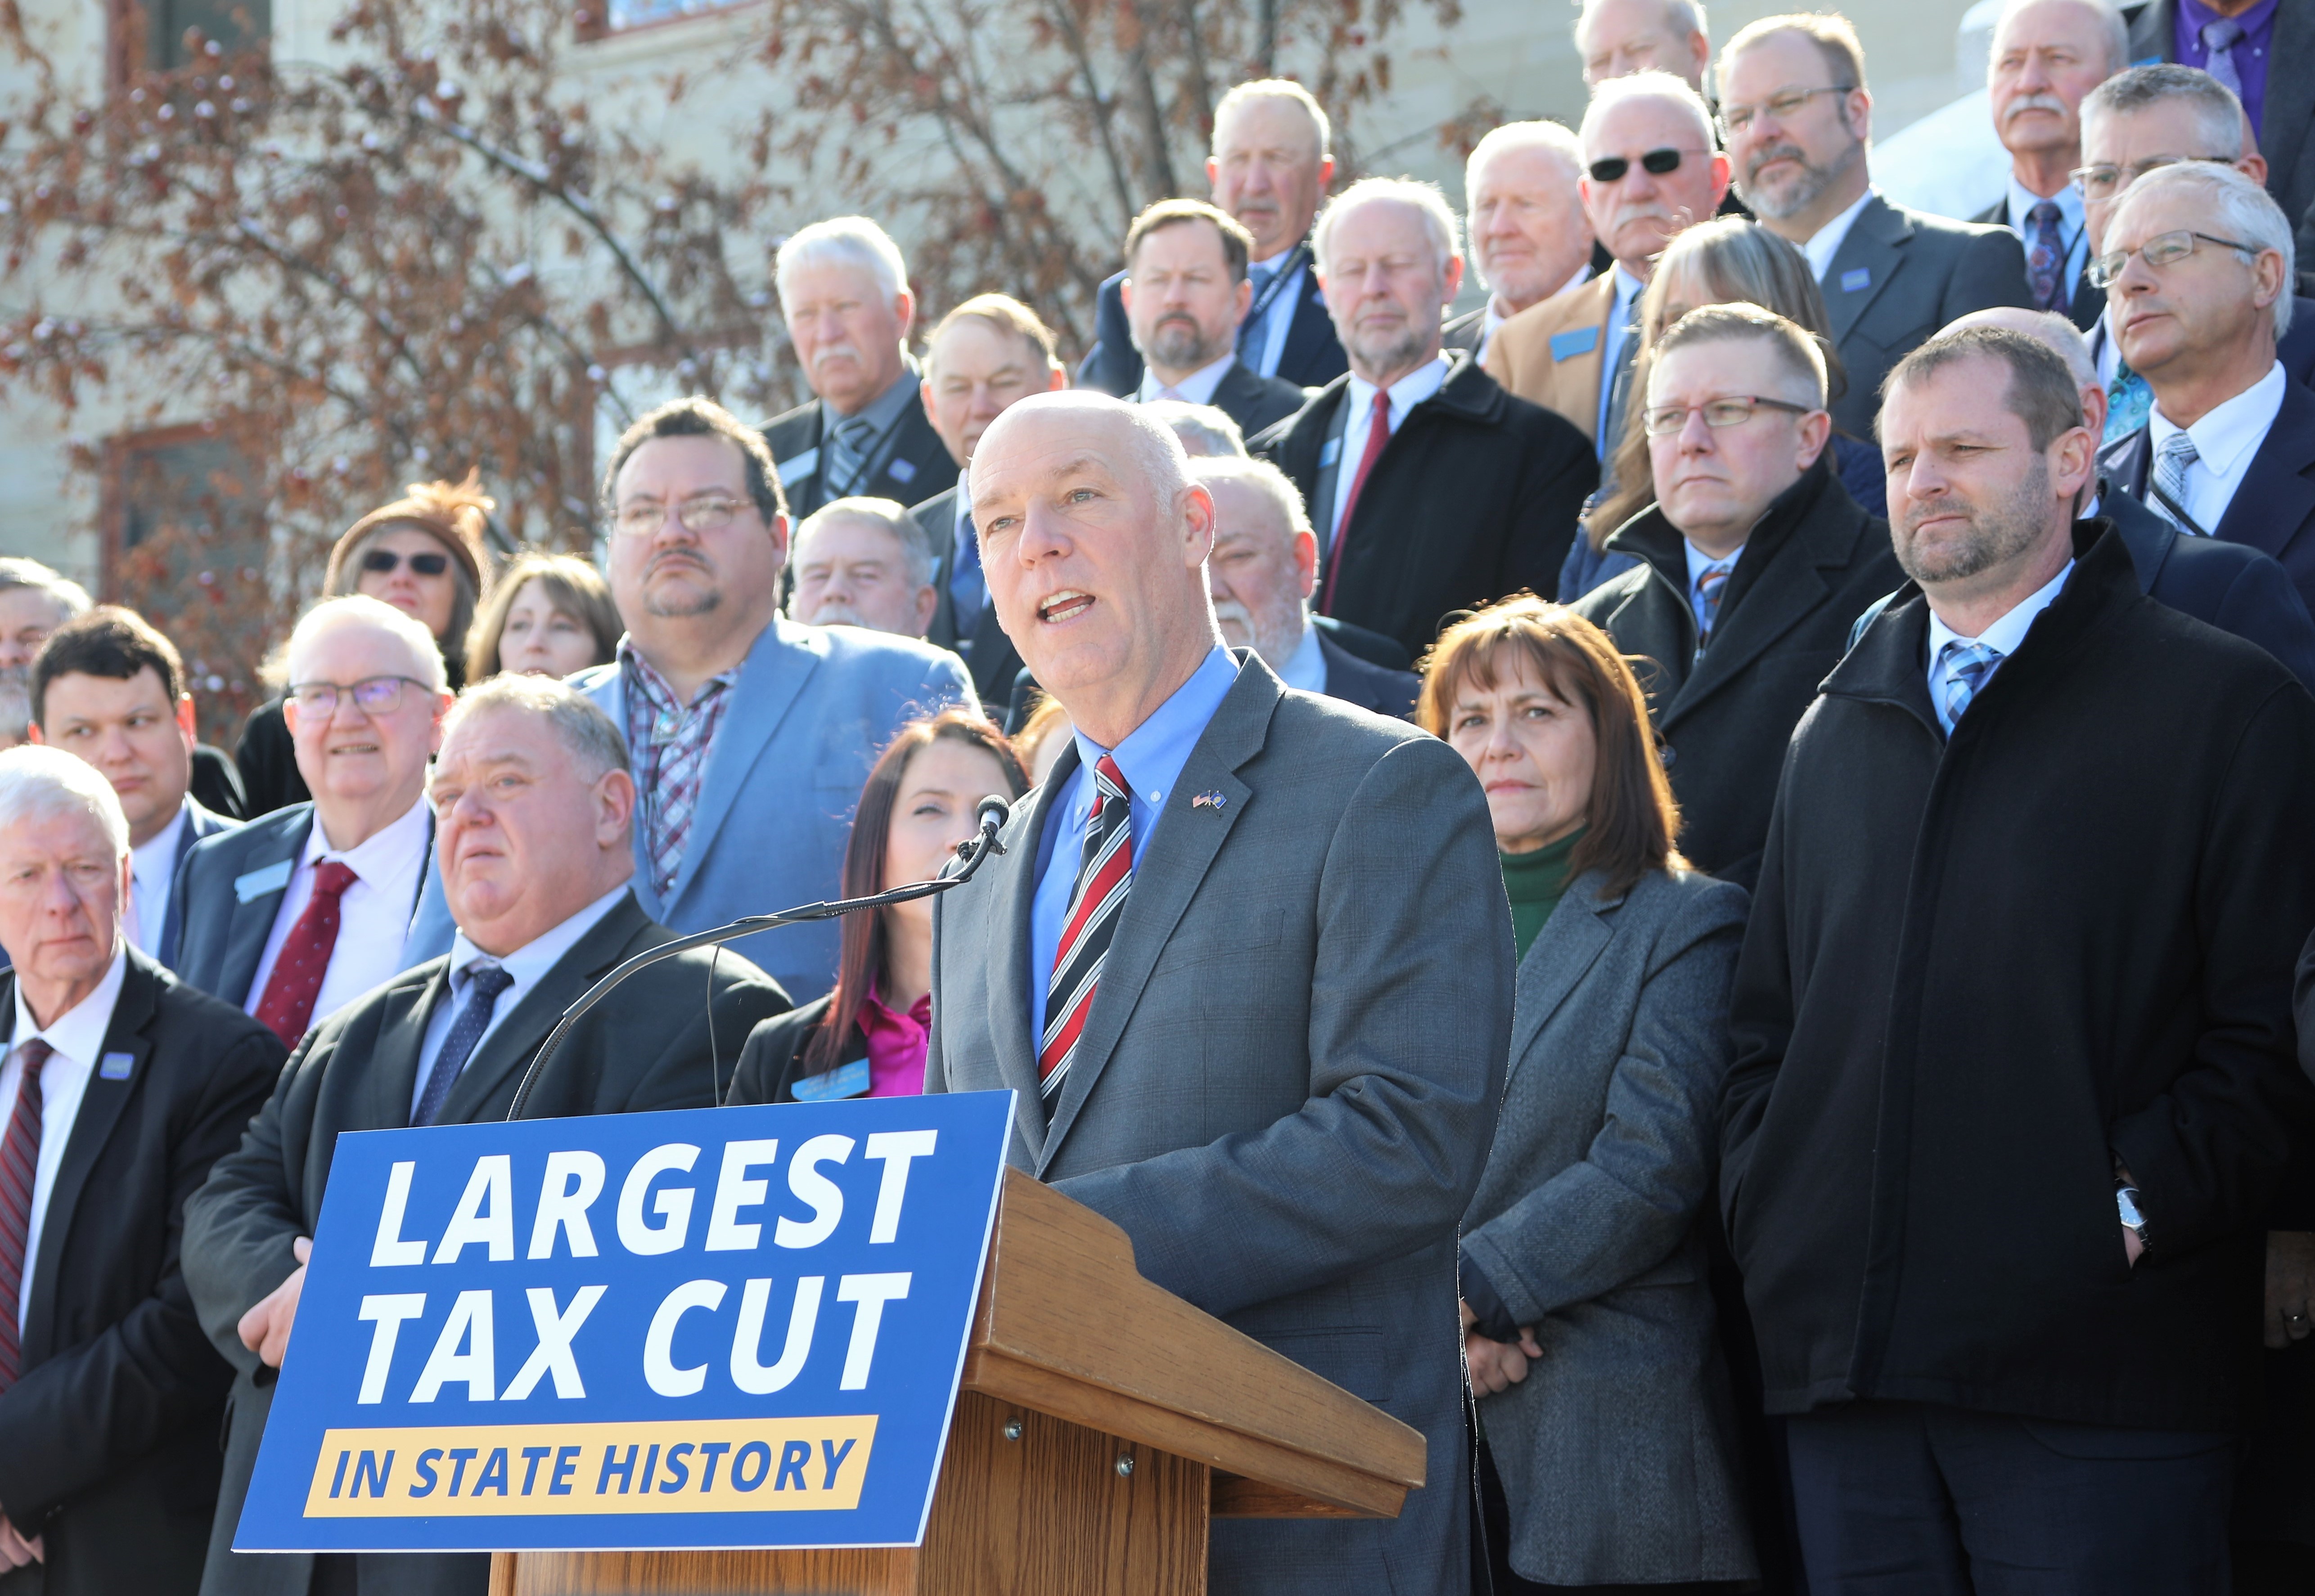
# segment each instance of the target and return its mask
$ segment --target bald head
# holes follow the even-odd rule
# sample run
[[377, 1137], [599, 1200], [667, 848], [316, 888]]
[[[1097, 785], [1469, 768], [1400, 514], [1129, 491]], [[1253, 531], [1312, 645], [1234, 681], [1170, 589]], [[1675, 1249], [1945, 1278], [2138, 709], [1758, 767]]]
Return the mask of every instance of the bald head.
[[1190, 478], [1186, 454], [1172, 430], [1140, 410], [1100, 394], [1078, 390], [1033, 395], [1004, 411], [983, 434], [971, 466], [971, 502], [989, 593], [1000, 624], [1042, 687], [1061, 702], [1077, 727], [1103, 748], [1114, 748], [1184, 682], [1220, 639], [1202, 570], [1215, 536], [1212, 496]]
[[[2095, 438], [2103, 435], [2108, 403], [2107, 391], [2098, 377], [2096, 361], [2083, 335], [2065, 315], [2016, 307], [1996, 307], [1972, 313], [1947, 324], [1938, 336], [1976, 327], [2000, 328], [2026, 335], [2051, 350], [2065, 363], [2080, 393], [2085, 426]], [[2095, 478], [2085, 492], [2096, 492]]]

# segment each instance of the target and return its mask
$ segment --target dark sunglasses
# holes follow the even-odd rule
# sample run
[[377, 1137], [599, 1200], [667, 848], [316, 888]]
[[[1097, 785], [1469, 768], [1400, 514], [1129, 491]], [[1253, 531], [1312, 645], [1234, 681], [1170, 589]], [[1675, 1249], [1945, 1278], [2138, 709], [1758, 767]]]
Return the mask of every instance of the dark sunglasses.
[[[368, 573], [386, 574], [395, 571], [406, 557], [391, 550], [375, 549], [365, 554], [361, 569]], [[420, 576], [435, 577], [442, 575], [448, 568], [448, 556], [439, 553], [422, 553], [406, 556], [412, 571]]]
[[[1683, 151], [1667, 147], [1645, 152], [1639, 159], [1639, 164], [1650, 174], [1662, 176], [1678, 170], [1683, 160]], [[1610, 156], [1591, 164], [1587, 171], [1593, 182], [1602, 184], [1612, 184], [1621, 180], [1630, 169], [1632, 163], [1627, 156]]]

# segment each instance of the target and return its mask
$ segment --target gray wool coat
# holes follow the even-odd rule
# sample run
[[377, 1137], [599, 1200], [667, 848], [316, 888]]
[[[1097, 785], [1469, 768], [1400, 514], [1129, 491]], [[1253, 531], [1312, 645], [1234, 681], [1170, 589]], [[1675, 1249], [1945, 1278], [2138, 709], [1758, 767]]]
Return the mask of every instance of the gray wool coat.
[[1656, 871], [1605, 902], [1598, 871], [1574, 880], [1520, 965], [1508, 1077], [1493, 1149], [1466, 1219], [1463, 1247], [1521, 1325], [1533, 1325], [1544, 1354], [1522, 1382], [1481, 1402], [1480, 1416], [1510, 1503], [1512, 1566], [1530, 1581], [1569, 1585], [1743, 1580], [1757, 1574], [1734, 1451], [1733, 1402], [1716, 1338], [1699, 1215], [1715, 1184], [1718, 1094], [1730, 1055], [1727, 1002], [1749, 902], [1742, 889], [1698, 874]]

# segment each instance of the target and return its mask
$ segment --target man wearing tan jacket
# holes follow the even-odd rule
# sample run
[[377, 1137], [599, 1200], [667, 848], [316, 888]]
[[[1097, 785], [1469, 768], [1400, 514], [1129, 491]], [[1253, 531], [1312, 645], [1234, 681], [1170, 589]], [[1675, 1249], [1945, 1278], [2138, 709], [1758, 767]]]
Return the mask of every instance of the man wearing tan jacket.
[[1654, 70], [1601, 83], [1584, 117], [1580, 135], [1585, 170], [1579, 187], [1592, 231], [1616, 259], [1612, 270], [1590, 282], [1537, 305], [1503, 323], [1489, 343], [1484, 367], [1508, 391], [1562, 414], [1581, 430], [1602, 457], [1618, 430], [1617, 377], [1628, 375], [1637, 343], [1637, 300], [1654, 262], [1671, 238], [1696, 220], [1712, 217], [1729, 185], [1729, 163], [1716, 149], [1708, 111], [1697, 92], [1674, 75]]

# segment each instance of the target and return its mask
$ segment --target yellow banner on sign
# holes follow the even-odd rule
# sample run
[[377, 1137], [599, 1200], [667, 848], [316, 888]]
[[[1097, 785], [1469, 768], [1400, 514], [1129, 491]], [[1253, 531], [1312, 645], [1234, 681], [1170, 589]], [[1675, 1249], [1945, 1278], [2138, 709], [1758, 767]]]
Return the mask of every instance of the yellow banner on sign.
[[818, 1418], [327, 1430], [304, 1509], [306, 1518], [408, 1518], [848, 1510], [857, 1507], [877, 1421], [874, 1414]]

